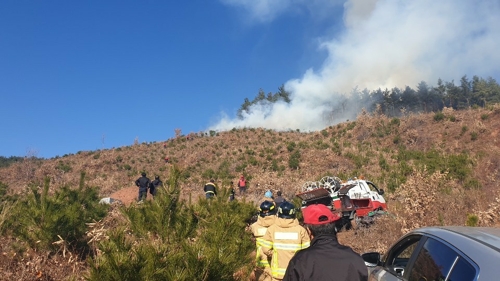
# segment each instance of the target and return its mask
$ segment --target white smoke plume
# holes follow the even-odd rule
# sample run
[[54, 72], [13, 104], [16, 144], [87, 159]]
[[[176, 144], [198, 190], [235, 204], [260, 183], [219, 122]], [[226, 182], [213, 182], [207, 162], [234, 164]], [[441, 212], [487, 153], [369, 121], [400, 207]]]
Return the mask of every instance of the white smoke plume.
[[[433, 85], [440, 77], [445, 81], [457, 80], [464, 75], [476, 75], [486, 78], [500, 72], [500, 1], [496, 0], [473, 1], [439, 0], [349, 0], [344, 3], [343, 31], [335, 37], [321, 43], [320, 47], [327, 50], [328, 56], [319, 70], [308, 69], [302, 78], [289, 80], [284, 86], [291, 94], [292, 101], [288, 104], [261, 104], [253, 106], [244, 115], [243, 120], [230, 118], [223, 116], [219, 122], [210, 128], [214, 130], [226, 130], [242, 127], [260, 127], [279, 130], [299, 129], [303, 131], [320, 130], [343, 119], [324, 118], [339, 98], [339, 93], [348, 94], [354, 88], [371, 90], [409, 86], [414, 88], [421, 80]], [[268, 5], [265, 14], [275, 16], [301, 0], [264, 1], [224, 0], [234, 4], [238, 2], [251, 6], [251, 3], [282, 3], [279, 13], [271, 13], [272, 7]], [[252, 12], [260, 13], [256, 7]]]

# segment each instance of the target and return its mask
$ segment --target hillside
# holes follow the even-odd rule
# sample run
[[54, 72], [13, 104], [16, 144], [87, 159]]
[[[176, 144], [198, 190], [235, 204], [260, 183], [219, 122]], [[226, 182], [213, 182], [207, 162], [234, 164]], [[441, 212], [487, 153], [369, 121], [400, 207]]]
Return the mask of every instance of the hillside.
[[139, 143], [128, 146], [92, 151], [81, 151], [71, 155], [40, 161], [28, 160], [0, 169], [0, 182], [6, 185], [8, 194], [23, 194], [29, 184], [41, 186], [44, 177], [51, 177], [51, 192], [63, 185], [78, 186], [81, 172], [86, 172], [86, 185], [99, 187], [100, 198], [128, 189], [135, 195], [137, 190], [133, 183], [142, 170], [151, 178], [158, 174], [163, 179], [169, 178], [169, 165], [177, 165], [182, 171], [181, 198], [194, 200], [203, 195], [202, 186], [209, 178], [215, 178], [219, 188], [226, 188], [243, 173], [250, 183], [246, 200], [259, 202], [266, 190], [282, 190], [285, 197], [291, 199], [304, 182], [316, 180], [328, 175], [335, 175], [341, 178], [364, 176], [386, 191], [390, 215], [379, 220], [373, 227], [339, 233], [339, 239], [359, 252], [382, 251], [406, 230], [425, 225], [463, 225], [500, 226], [500, 198], [498, 184], [500, 180], [500, 105], [490, 107], [457, 111], [446, 109], [442, 112], [391, 118], [381, 115], [360, 114], [355, 121], [333, 125], [319, 132], [277, 131], [247, 128], [228, 131], [192, 134], [154, 143]]

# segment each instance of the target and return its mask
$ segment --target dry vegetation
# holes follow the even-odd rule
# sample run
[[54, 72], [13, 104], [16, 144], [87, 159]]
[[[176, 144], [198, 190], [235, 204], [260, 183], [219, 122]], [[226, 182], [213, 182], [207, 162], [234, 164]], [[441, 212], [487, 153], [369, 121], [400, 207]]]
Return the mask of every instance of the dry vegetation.
[[[303, 133], [295, 131], [279, 132], [262, 129], [242, 129], [208, 134], [194, 133], [155, 143], [136, 143], [130, 146], [94, 151], [85, 151], [39, 162], [29, 160], [0, 170], [0, 181], [9, 186], [8, 193], [22, 194], [30, 182], [42, 182], [45, 175], [51, 178], [51, 189], [64, 185], [78, 186], [80, 171], [86, 171], [87, 185], [100, 187], [101, 196], [106, 197], [115, 192], [132, 186], [140, 171], [145, 171], [151, 176], [158, 173], [164, 179], [168, 177], [168, 164], [163, 160], [166, 156], [183, 170], [182, 197], [195, 199], [202, 195], [202, 185], [211, 177], [216, 177], [220, 188], [227, 188], [242, 172], [249, 180], [248, 200], [259, 201], [266, 189], [281, 190], [289, 200], [305, 181], [318, 180], [325, 175], [336, 175], [342, 178], [363, 175], [385, 190], [389, 208], [389, 215], [379, 218], [372, 227], [339, 233], [339, 239], [359, 252], [383, 251], [400, 236], [413, 228], [431, 225], [459, 225], [500, 226], [500, 196], [499, 192], [500, 170], [500, 105], [487, 108], [458, 111], [446, 109], [442, 112], [422, 115], [409, 115], [398, 119], [361, 114], [356, 121], [333, 125], [319, 132]], [[81, 263], [61, 254], [49, 259], [45, 253], [29, 252], [14, 265], [10, 256], [16, 243], [15, 239], [4, 237], [1, 244], [3, 257], [0, 261], [5, 280], [15, 280], [12, 275], [19, 280], [43, 280], [43, 271], [66, 272], [62, 276], [80, 272], [86, 268]], [[403, 151], [413, 151], [437, 157], [432, 160], [410, 159], [401, 160]], [[455, 172], [433, 166], [440, 159], [451, 165], [461, 157], [466, 157]], [[101, 224], [94, 226], [92, 235], [100, 235], [97, 227], [112, 227], [116, 213]], [[298, 150], [300, 154], [298, 168], [291, 168], [290, 159]], [[15, 275], [14, 271], [26, 273], [30, 278]]]

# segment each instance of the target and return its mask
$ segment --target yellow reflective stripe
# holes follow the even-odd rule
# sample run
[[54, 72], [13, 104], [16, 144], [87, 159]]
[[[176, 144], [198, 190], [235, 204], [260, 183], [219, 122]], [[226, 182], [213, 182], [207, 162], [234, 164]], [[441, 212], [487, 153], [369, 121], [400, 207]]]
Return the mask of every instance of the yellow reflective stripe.
[[308, 248], [310, 246], [310, 242], [307, 242], [302, 244], [302, 249]]
[[277, 278], [275, 277], [281, 278], [283, 277], [286, 271], [286, 268], [272, 268], [271, 272], [272, 272], [273, 277]]
[[261, 261], [257, 261], [257, 266], [264, 267], [270, 267], [270, 265], [268, 261], [266, 260], [259, 260]]
[[263, 245], [265, 240], [261, 237], [257, 237], [259, 238], [256, 238], [256, 243], [257, 247], [261, 246]]
[[273, 242], [266, 240], [263, 239], [261, 242], [261, 246], [268, 248], [273, 248]]
[[206, 193], [211, 193], [216, 194], [212, 191], [206, 191]]
[[297, 251], [303, 248], [302, 244], [292, 244], [278, 243], [274, 243], [273, 247], [274, 249], [287, 250]]

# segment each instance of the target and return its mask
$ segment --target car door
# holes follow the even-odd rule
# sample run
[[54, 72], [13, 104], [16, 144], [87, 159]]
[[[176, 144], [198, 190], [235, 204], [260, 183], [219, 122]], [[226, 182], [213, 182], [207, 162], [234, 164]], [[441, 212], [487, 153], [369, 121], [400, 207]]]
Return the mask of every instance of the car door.
[[402, 239], [392, 246], [388, 252], [382, 265], [371, 270], [369, 278], [370, 281], [388, 281], [405, 280], [403, 278], [412, 259], [418, 251], [423, 236], [418, 234], [404, 236]]

